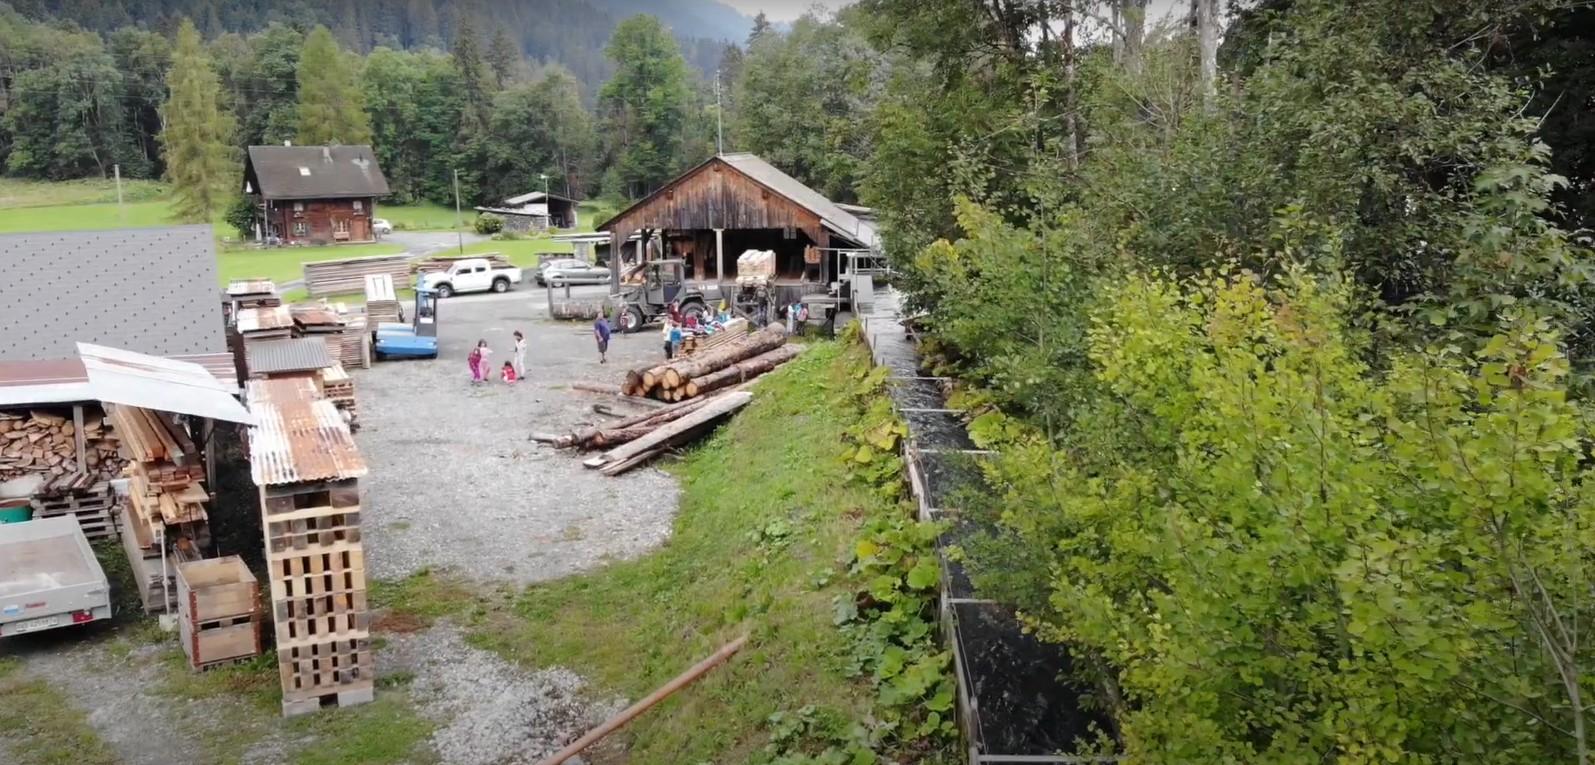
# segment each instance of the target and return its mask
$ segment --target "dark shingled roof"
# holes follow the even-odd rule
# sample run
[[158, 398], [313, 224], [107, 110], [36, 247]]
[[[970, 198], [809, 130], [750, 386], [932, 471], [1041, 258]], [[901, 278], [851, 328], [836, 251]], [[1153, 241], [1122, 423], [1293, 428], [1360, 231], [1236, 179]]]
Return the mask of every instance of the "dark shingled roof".
[[273, 199], [298, 199], [384, 196], [390, 192], [370, 145], [351, 145], [346, 146], [250, 146], [245, 179], [247, 185], [252, 177], [257, 180], [259, 188], [244, 190]]

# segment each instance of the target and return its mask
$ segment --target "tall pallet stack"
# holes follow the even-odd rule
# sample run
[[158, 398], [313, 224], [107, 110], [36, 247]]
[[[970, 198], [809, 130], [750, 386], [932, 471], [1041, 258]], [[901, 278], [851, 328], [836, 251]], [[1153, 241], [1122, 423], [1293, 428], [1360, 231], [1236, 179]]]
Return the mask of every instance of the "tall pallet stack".
[[205, 505], [210, 498], [203, 485], [204, 470], [201, 463], [201, 450], [171, 414], [121, 405], [109, 407], [108, 415], [120, 438], [123, 455], [129, 460], [123, 474], [128, 480], [127, 501], [123, 507], [124, 543], [145, 610], [152, 613], [173, 608], [176, 603], [176, 565], [202, 558], [200, 549], [209, 544], [208, 516]]
[[248, 401], [258, 421], [249, 434], [252, 476], [259, 489], [285, 716], [368, 702], [373, 698], [375, 676], [371, 652], [363, 548], [360, 535], [360, 503], [358, 481], [368, 470], [340, 413], [306, 377], [250, 381]]
[[374, 327], [383, 323], [400, 323], [404, 322], [402, 306], [397, 298], [392, 276], [388, 274], [372, 274], [365, 277], [366, 316], [369, 324]]

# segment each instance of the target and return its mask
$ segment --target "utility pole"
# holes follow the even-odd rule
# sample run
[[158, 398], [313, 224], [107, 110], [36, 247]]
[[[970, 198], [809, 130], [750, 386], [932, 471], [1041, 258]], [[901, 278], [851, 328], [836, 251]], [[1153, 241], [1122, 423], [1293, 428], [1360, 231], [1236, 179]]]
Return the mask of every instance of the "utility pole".
[[458, 177], [458, 169], [453, 170], [453, 179], [454, 193], [456, 204], [456, 227], [460, 253], [464, 255], [463, 232], [463, 228]]
[[721, 80], [721, 71], [717, 68], [715, 75], [715, 84], [717, 127], [717, 155], [723, 154], [723, 110]]
[[121, 180], [120, 175], [119, 164], [113, 164], [113, 170], [117, 195], [118, 218], [120, 223], [126, 224], [126, 213], [123, 204], [123, 197]]
[[543, 186], [544, 196], [543, 201], [545, 209], [544, 219], [545, 225], [545, 230], [550, 231], [554, 228], [552, 221], [551, 209], [551, 201], [549, 198], [549, 175], [543, 172], [540, 176], [543, 182]]

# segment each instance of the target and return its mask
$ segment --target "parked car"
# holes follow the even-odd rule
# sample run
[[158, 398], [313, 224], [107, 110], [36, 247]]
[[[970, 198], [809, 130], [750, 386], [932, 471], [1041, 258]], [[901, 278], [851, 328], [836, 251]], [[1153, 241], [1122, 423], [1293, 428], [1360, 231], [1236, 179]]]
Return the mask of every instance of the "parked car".
[[387, 235], [393, 233], [393, 226], [388, 220], [380, 218], [374, 218], [372, 221], [372, 227], [374, 232], [379, 235]]
[[458, 293], [489, 291], [503, 293], [522, 280], [521, 268], [513, 267], [493, 267], [488, 260], [481, 258], [470, 258], [456, 261], [446, 270], [427, 273], [422, 277], [422, 288], [434, 291], [437, 297], [444, 299]]
[[569, 284], [608, 284], [611, 275], [608, 269], [577, 259], [552, 260], [540, 266], [535, 278], [539, 285], [562, 286]]

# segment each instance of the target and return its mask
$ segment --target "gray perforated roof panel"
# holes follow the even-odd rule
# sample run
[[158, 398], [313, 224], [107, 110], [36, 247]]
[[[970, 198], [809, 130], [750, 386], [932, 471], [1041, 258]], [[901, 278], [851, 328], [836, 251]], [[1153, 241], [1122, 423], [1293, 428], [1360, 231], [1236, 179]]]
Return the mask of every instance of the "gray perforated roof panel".
[[77, 358], [77, 342], [85, 342], [160, 356], [223, 353], [227, 351], [220, 305], [214, 235], [209, 224], [151, 228], [0, 235], [0, 361]]

